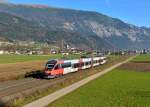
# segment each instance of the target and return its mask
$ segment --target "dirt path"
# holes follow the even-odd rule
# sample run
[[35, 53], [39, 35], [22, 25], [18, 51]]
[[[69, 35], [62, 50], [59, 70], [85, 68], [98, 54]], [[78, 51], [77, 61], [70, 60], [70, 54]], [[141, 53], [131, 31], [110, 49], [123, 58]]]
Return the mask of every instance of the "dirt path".
[[65, 88], [59, 90], [49, 95], [35, 101], [24, 106], [25, 107], [44, 107], [51, 103], [52, 102], [67, 94], [86, 84], [91, 81], [107, 73], [123, 64], [126, 63], [131, 60], [135, 57], [137, 57], [135, 56], [133, 57], [132, 57], [128, 59], [127, 60], [112, 66], [113, 67], [110, 67], [104, 70], [103, 71], [88, 77], [84, 79], [69, 86]]

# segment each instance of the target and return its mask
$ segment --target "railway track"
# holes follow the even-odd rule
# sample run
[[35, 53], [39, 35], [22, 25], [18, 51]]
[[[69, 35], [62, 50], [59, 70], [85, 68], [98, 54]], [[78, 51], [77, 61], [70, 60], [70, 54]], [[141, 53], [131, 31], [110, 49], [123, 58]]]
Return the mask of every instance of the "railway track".
[[13, 100], [13, 99], [20, 98], [27, 96], [28, 96], [39, 90], [45, 90], [51, 87], [64, 82], [65, 81], [75, 77], [81, 73], [83, 74], [82, 71], [78, 71], [80, 72], [73, 73], [54, 79], [47, 80], [43, 79], [26, 78], [21, 80], [16, 80], [0, 83], [0, 102], [1, 104], [5, 104]]

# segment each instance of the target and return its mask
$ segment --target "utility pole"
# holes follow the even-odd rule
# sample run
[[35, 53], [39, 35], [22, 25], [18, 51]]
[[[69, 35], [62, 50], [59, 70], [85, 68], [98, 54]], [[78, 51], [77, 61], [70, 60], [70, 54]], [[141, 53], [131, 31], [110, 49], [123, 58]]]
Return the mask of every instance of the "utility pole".
[[64, 58], [64, 56], [62, 52], [64, 51], [64, 40], [62, 38], [61, 43], [61, 50], [62, 58]]
[[64, 47], [64, 40], [62, 38], [61, 43], [61, 51], [63, 51]]

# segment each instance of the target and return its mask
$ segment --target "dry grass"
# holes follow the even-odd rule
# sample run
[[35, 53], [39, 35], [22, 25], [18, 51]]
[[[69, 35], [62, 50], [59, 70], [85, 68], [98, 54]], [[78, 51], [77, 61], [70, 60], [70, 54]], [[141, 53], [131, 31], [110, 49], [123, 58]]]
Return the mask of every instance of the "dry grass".
[[0, 64], [0, 81], [4, 81], [9, 80], [16, 79], [24, 77], [24, 75], [28, 72], [40, 70], [43, 70], [44, 68], [44, 64], [45, 66], [46, 61], [31, 61], [33, 62], [29, 61], [31, 62], [23, 62], [12, 64]]
[[134, 62], [130, 62], [128, 63], [123, 65], [119, 67], [120, 69], [129, 70], [143, 72], [150, 72], [150, 63], [141, 63], [137, 62], [139, 63]]

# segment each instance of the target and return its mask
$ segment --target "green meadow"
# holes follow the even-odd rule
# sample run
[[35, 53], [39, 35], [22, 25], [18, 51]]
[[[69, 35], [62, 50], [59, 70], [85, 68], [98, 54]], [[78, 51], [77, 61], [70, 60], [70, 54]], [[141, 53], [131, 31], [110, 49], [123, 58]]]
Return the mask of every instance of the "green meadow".
[[140, 55], [132, 60], [132, 61], [137, 62], [144, 62], [142, 61], [146, 62], [149, 62], [150, 60], [150, 54], [146, 54], [148, 55]]
[[64, 57], [68, 59], [77, 58], [81, 56], [77, 55], [73, 55], [65, 56], [67, 57], [60, 55], [62, 54], [53, 54], [49, 55], [0, 55], [0, 64], [14, 63], [19, 62], [31, 61], [35, 61], [39, 60], [38, 61], [43, 60], [56, 59], [54, 58], [59, 59], [60, 59]]
[[150, 105], [150, 84], [149, 86], [150, 80], [150, 73], [137, 72], [133, 71], [127, 71], [120, 69], [116, 69], [111, 72], [87, 84], [73, 92], [65, 96], [49, 105], [49, 107], [149, 107]]

